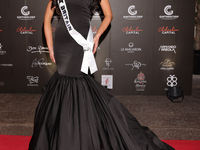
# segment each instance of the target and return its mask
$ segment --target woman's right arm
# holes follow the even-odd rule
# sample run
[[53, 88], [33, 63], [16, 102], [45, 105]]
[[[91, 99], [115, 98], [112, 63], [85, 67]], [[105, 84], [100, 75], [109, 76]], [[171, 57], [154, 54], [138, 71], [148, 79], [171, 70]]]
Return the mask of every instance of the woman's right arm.
[[53, 46], [53, 38], [52, 31], [51, 20], [53, 16], [55, 8], [51, 8], [52, 4], [52, 2], [53, 1], [49, 0], [46, 10], [44, 18], [44, 31], [47, 44], [48, 47], [51, 60], [55, 63], [54, 53]]

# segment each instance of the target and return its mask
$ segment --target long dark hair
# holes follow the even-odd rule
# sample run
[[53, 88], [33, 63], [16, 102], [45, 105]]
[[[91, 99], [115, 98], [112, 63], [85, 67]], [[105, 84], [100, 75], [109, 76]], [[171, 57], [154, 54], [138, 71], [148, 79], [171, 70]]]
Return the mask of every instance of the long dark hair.
[[95, 13], [95, 11], [100, 11], [99, 8], [100, 8], [99, 5], [101, 1], [102, 0], [93, 0], [93, 1], [90, 5], [90, 9], [92, 13]]
[[[102, 1], [100, 0], [92, 0], [94, 1], [90, 4], [90, 8], [91, 12], [93, 12], [98, 11], [100, 2]], [[52, 8], [55, 7], [59, 6], [58, 5], [57, 0], [51, 0], [52, 2]]]

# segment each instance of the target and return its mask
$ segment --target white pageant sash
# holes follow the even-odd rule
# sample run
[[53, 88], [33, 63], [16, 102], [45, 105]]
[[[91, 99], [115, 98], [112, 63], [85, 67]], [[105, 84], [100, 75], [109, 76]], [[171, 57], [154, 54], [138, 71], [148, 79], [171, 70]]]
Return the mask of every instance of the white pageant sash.
[[87, 38], [87, 40], [78, 32], [73, 28], [73, 26], [70, 21], [69, 16], [69, 15], [65, 1], [66, 0], [58, 0], [58, 2], [63, 19], [65, 23], [67, 29], [69, 33], [76, 42], [83, 47], [84, 52], [82, 64], [81, 69], [81, 71], [87, 74], [88, 74], [88, 70], [90, 67], [90, 71], [92, 74], [98, 70], [97, 67], [93, 53], [93, 48], [94, 44], [93, 39], [93, 35], [92, 30], [90, 25], [90, 27]]

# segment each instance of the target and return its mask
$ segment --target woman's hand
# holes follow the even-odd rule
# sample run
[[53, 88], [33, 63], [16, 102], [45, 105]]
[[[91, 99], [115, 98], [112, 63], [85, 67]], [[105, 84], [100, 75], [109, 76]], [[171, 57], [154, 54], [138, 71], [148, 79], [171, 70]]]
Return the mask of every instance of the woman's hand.
[[49, 50], [50, 59], [55, 63], [57, 62], [55, 62], [54, 51], [53, 50]]
[[96, 53], [98, 46], [99, 42], [100, 34], [97, 33], [93, 39], [94, 44], [93, 53], [94, 55]]

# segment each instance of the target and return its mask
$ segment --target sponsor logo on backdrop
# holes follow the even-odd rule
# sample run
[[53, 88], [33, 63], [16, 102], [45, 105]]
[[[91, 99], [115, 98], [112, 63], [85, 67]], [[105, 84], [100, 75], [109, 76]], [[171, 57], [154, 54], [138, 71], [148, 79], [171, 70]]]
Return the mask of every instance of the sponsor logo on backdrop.
[[134, 48], [134, 44], [135, 43], [131, 42], [129, 43], [127, 48], [121, 48], [121, 50], [122, 52], [133, 53], [140, 51], [142, 51], [142, 48]]
[[13, 67], [13, 64], [0, 64], [1, 67]]
[[52, 30], [52, 32], [55, 32], [56, 28], [53, 27]]
[[28, 10], [28, 6], [23, 6], [21, 9], [21, 14], [24, 16], [17, 16], [17, 19], [22, 20], [32, 20], [36, 18], [35, 16], [30, 16], [30, 11]]
[[101, 50], [101, 47], [97, 47], [97, 51]]
[[159, 32], [165, 35], [168, 34], [177, 34], [175, 33], [179, 31], [179, 29], [176, 29], [174, 25], [172, 28], [170, 28], [167, 26], [162, 26], [164, 27], [160, 27], [158, 30], [158, 32]]
[[123, 32], [129, 35], [130, 34], [138, 34], [136, 35], [141, 34], [139, 33], [143, 31], [143, 29], [140, 29], [138, 25], [136, 28], [134, 28], [131, 26], [129, 27], [128, 25], [126, 28], [125, 26], [122, 30], [122, 32]]
[[92, 20], [100, 20], [104, 18], [105, 17], [98, 12], [96, 10], [92, 17]]
[[160, 64], [162, 67], [159, 69], [164, 70], [174, 70], [175, 63], [173, 62], [168, 58], [166, 58], [163, 63], [162, 61]]
[[134, 63], [128, 64], [124, 64], [126, 65], [130, 65], [132, 67], [131, 70], [135, 69], [133, 68], [140, 69], [140, 67], [145, 66], [146, 66], [146, 64], [142, 64], [142, 63], [137, 61], [136, 59], [135, 61], [132, 62]]
[[174, 20], [178, 18], [180, 17], [177, 15], [173, 15], [174, 11], [173, 9], [172, 11], [172, 6], [171, 5], [167, 5], [164, 9], [164, 11], [165, 15], [160, 15], [159, 18], [163, 20]]
[[175, 45], [164, 45], [160, 46], [160, 47], [158, 51], [167, 52], [172, 52], [176, 53], [176, 50], [177, 46]]
[[130, 7], [129, 5], [128, 11], [129, 15], [127, 16], [123, 16], [124, 19], [129, 20], [139, 20], [143, 18], [143, 16], [141, 15], [137, 15], [138, 11], [136, 10], [136, 6], [135, 5], [131, 5]]
[[0, 42], [0, 55], [6, 55], [6, 51], [3, 51], [3, 46]]
[[113, 75], [102, 75], [101, 78], [101, 83], [103, 86], [107, 86], [107, 89], [113, 89]]
[[174, 75], [169, 75], [169, 77], [167, 79], [167, 86], [172, 87], [177, 86], [178, 82], [177, 84], [178, 78]]
[[53, 20], [59, 20], [61, 17], [62, 16], [54, 15], [53, 18]]
[[5, 85], [4, 82], [0, 82], [0, 87], [3, 87]]
[[96, 26], [94, 27], [92, 27], [92, 31], [94, 35], [96, 34], [98, 30]]
[[26, 50], [31, 53], [39, 53], [40, 54], [45, 53], [49, 53], [48, 48], [49, 47], [44, 47], [40, 45], [38, 47], [28, 46], [28, 48]]
[[19, 32], [21, 34], [32, 34], [37, 31], [34, 29], [33, 28], [33, 27], [28, 28], [26, 27], [20, 27], [18, 28], [17, 28], [16, 32]]
[[111, 67], [112, 60], [110, 58], [106, 58], [105, 63], [106, 65], [107, 66], [102, 69], [104, 70], [113, 70], [115, 69]]
[[28, 82], [27, 86], [38, 86], [39, 80], [39, 76], [29, 76], [25, 77], [27, 78], [29, 83]]
[[145, 77], [144, 73], [140, 72], [137, 76], [137, 77], [134, 81], [134, 82], [136, 85], [135, 84], [136, 90], [137, 91], [144, 91], [146, 87], [146, 85], [144, 85], [148, 82], [146, 80], [145, 82]]
[[43, 68], [47, 66], [51, 66], [52, 65], [51, 61], [49, 64], [49, 62], [45, 62], [44, 59], [45, 58], [37, 59], [37, 58], [33, 60], [31, 67], [33, 68], [38, 67]]
[[100, 19], [100, 15], [97, 11], [93, 14], [92, 19], [95, 20], [100, 20], [101, 18]]

